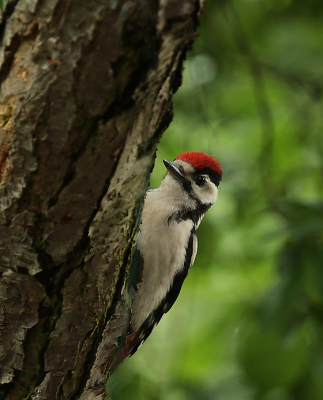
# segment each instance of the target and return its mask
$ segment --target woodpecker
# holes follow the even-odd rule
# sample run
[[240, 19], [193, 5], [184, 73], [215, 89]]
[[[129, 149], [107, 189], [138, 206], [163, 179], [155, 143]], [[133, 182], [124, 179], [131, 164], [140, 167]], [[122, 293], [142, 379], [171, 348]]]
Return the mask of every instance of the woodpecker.
[[141, 345], [148, 337], [163, 315], [169, 311], [179, 295], [182, 285], [195, 258], [197, 251], [197, 242], [196, 231], [205, 213], [217, 201], [218, 187], [222, 177], [222, 171], [220, 163], [213, 157], [202, 152], [184, 152], [177, 156], [174, 161], [163, 160], [164, 164], [168, 171], [159, 188], [148, 190], [146, 195], [137, 246], [143, 260], [142, 279], [133, 295], [133, 300], [131, 322], [131, 332], [127, 338], [118, 364], [125, 358], [134, 354]]

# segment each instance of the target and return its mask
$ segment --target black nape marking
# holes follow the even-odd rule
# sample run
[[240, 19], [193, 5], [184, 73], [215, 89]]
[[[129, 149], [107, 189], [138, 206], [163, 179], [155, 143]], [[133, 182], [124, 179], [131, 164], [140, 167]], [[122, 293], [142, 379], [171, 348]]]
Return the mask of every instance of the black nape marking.
[[180, 292], [183, 283], [188, 273], [189, 268], [191, 263], [193, 251], [193, 241], [195, 233], [195, 228], [193, 228], [191, 232], [190, 236], [186, 250], [185, 260], [184, 264], [183, 269], [176, 273], [172, 285], [169, 290], [165, 297], [158, 306], [149, 316], [138, 331], [137, 339], [134, 344], [130, 352], [129, 356], [132, 356], [149, 336], [154, 328], [159, 322], [164, 314], [168, 312], [171, 308], [175, 302]]
[[198, 204], [197, 202], [197, 206], [195, 209], [181, 210], [174, 212], [168, 219], [168, 226], [173, 218], [177, 223], [179, 223], [188, 219], [192, 220], [195, 225], [198, 223], [201, 218], [208, 210], [211, 207], [212, 203], [207, 204], [203, 204], [199, 202]]

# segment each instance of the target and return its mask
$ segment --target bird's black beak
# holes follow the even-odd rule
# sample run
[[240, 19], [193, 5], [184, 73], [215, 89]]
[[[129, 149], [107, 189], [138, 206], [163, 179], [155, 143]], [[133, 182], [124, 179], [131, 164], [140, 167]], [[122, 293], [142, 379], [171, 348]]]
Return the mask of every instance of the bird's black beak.
[[183, 174], [182, 169], [179, 165], [174, 162], [164, 159], [163, 162], [170, 174], [171, 173], [178, 181], [183, 182], [187, 182], [187, 180]]

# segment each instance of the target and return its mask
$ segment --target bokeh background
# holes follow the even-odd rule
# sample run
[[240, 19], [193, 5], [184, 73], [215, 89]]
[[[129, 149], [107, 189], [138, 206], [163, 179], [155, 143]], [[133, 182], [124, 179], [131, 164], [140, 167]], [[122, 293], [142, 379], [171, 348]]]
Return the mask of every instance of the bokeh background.
[[155, 168], [151, 178], [151, 187], [157, 187], [165, 174], [162, 158], [173, 160], [180, 152], [191, 150], [206, 152], [216, 157], [223, 165], [223, 180], [220, 185], [218, 202], [208, 211], [198, 231], [199, 251], [178, 300], [147, 341], [132, 358], [125, 361], [109, 381], [107, 399], [115, 400], [323, 400], [323, 117], [322, 100], [323, 78], [323, 0], [207, 0], [201, 21], [200, 35], [185, 64], [183, 85], [175, 95], [174, 120], [160, 142]]

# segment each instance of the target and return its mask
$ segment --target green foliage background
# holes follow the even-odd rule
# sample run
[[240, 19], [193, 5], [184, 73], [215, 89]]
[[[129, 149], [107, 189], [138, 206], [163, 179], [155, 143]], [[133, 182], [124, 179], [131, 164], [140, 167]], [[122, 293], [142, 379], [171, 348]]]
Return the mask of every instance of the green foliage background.
[[323, 4], [321, 0], [208, 0], [201, 23], [200, 35], [185, 65], [184, 84], [175, 96], [175, 118], [159, 144], [155, 170], [151, 179], [152, 188], [158, 186], [165, 173], [162, 158], [173, 159], [182, 151], [198, 150], [213, 154], [223, 165], [223, 180], [220, 185], [218, 201], [207, 214], [198, 231], [199, 249], [196, 261], [172, 310], [166, 315], [142, 348], [119, 368], [108, 384], [108, 399], [137, 400], [323, 400], [323, 388], [323, 134], [322, 90], [323, 86]]

